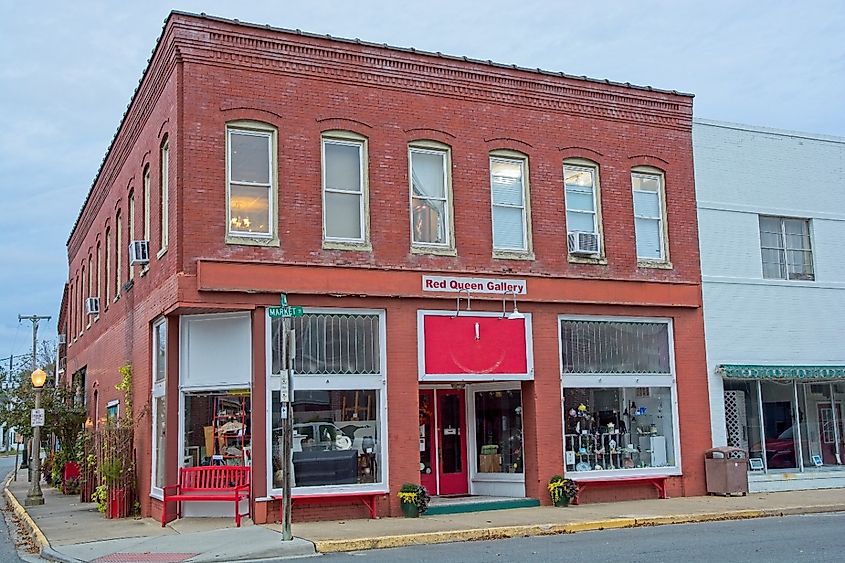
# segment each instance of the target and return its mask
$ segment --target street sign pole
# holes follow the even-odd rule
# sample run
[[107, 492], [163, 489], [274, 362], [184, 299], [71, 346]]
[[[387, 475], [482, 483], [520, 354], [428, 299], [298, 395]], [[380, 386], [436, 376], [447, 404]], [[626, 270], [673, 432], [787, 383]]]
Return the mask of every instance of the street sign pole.
[[295, 356], [295, 330], [290, 329], [290, 317], [285, 317], [283, 321], [285, 328], [285, 344], [287, 369], [285, 401], [282, 402], [284, 435], [284, 458], [287, 463], [284, 474], [283, 493], [283, 530], [282, 537], [283, 541], [289, 541], [293, 539], [291, 527], [291, 507], [292, 501], [291, 492], [293, 477], [293, 450], [293, 418], [292, 407], [293, 385], [293, 364]]

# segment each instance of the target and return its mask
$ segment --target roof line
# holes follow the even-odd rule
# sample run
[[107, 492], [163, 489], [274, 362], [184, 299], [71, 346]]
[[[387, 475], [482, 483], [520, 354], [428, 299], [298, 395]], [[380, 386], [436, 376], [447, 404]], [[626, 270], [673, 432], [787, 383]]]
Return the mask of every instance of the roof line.
[[828, 142], [841, 144], [845, 142], [845, 137], [831, 135], [812, 133], [754, 125], [699, 118], [693, 118], [693, 124], [704, 125], [742, 131], [750, 131], [769, 134], [785, 136], [796, 138]]

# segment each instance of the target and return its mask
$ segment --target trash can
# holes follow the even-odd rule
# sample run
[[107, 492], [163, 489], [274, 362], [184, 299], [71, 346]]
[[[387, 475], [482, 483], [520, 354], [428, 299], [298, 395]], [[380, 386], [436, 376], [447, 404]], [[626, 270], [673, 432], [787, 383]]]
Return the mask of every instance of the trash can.
[[706, 484], [708, 494], [722, 495], [726, 496], [736, 494], [746, 495], [748, 493], [747, 454], [744, 449], [732, 447], [719, 447], [705, 451], [705, 462]]

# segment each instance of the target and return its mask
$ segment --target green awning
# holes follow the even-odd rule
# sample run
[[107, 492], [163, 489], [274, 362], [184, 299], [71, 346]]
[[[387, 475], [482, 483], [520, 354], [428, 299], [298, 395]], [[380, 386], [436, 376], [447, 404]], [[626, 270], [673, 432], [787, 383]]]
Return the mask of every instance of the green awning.
[[845, 365], [758, 365], [724, 364], [717, 367], [717, 374], [729, 379], [791, 380], [824, 380], [845, 379]]

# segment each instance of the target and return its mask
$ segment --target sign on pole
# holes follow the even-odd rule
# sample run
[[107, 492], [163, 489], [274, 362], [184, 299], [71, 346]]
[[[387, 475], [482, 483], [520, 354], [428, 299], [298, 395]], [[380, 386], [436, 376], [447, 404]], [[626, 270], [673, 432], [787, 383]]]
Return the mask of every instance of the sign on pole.
[[31, 427], [43, 427], [45, 422], [45, 411], [42, 407], [37, 409], [31, 409]]
[[303, 307], [299, 306], [289, 306], [287, 303], [287, 298], [285, 294], [281, 294], [280, 302], [280, 306], [269, 307], [268, 311], [270, 318], [279, 318], [302, 317], [304, 313]]

